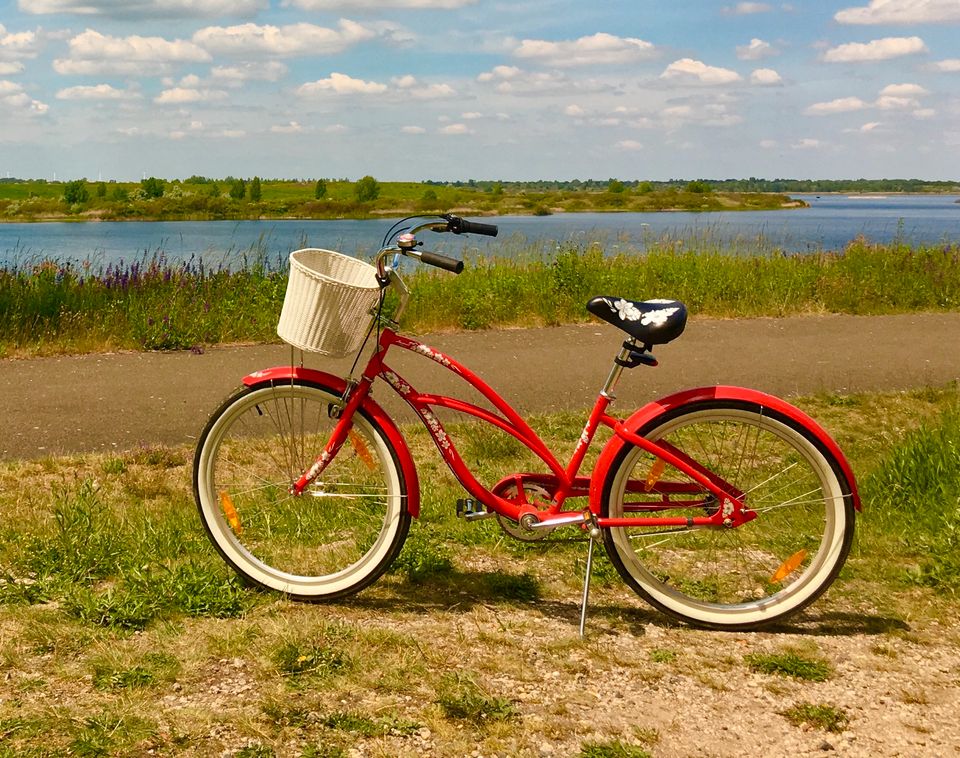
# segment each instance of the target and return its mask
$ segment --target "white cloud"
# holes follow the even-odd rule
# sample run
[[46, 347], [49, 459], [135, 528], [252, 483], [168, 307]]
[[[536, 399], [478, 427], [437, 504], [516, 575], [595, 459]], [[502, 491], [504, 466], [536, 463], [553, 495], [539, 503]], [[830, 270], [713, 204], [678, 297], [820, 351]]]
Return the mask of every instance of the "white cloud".
[[420, 83], [412, 74], [399, 77], [395, 77], [391, 80], [398, 88], [402, 90], [411, 97], [422, 100], [447, 98], [456, 96], [456, 92], [450, 85], [437, 83], [428, 85]]
[[881, 90], [877, 100], [871, 103], [856, 97], [839, 98], [828, 102], [817, 103], [808, 107], [805, 112], [808, 115], [828, 115], [855, 111], [873, 107], [883, 110], [906, 110], [919, 107], [920, 103], [917, 98], [928, 95], [929, 91], [917, 84], [907, 83], [888, 85]]
[[183, 40], [169, 40], [159, 37], [146, 37], [135, 35], [124, 37], [115, 37], [89, 29], [72, 38], [69, 43], [70, 58], [55, 60], [53, 66], [58, 73], [88, 75], [105, 73], [134, 74], [160, 73], [169, 70], [170, 64], [179, 63], [208, 62], [212, 58], [206, 51], [191, 42]]
[[749, 44], [735, 47], [738, 59], [743, 60], [760, 60], [777, 54], [778, 52], [774, 47], [767, 42], [757, 38], [752, 38]]
[[462, 123], [454, 123], [443, 127], [438, 130], [438, 133], [444, 135], [462, 135], [471, 133], [468, 127]]
[[118, 89], [108, 84], [103, 84], [88, 86], [76, 86], [62, 89], [56, 93], [57, 99], [66, 100], [120, 100], [140, 96], [136, 93], [132, 93], [128, 91]]
[[248, 62], [230, 66], [214, 66], [210, 72], [211, 79], [230, 85], [239, 85], [247, 81], [278, 81], [288, 74], [288, 67], [283, 63], [276, 61], [253, 63]]
[[601, 32], [570, 41], [523, 40], [514, 52], [516, 57], [540, 61], [553, 66], [564, 67], [591, 65], [623, 64], [651, 58], [656, 55], [656, 49], [653, 44], [637, 38], [625, 38]]
[[465, 120], [474, 120], [483, 118], [483, 114], [479, 112], [465, 112], [461, 114], [461, 118]]
[[772, 10], [771, 4], [759, 2], [740, 2], [733, 6], [724, 7], [723, 12], [727, 14], [738, 15], [748, 15], [769, 12]]
[[0, 60], [11, 60], [34, 57], [38, 50], [38, 41], [36, 33], [32, 31], [18, 32], [10, 32], [0, 23]]
[[251, 16], [269, 7], [269, 0], [19, 0], [18, 6], [22, 11], [32, 14], [66, 14], [123, 18], [196, 17]]
[[328, 55], [342, 52], [355, 44], [376, 37], [375, 32], [355, 22], [342, 19], [337, 30], [308, 23], [298, 23], [280, 27], [250, 23], [226, 27], [212, 26], [198, 30], [192, 37], [194, 43], [213, 53], [238, 56], [261, 55], [298, 56]]
[[478, 0], [285, 0], [280, 4], [284, 7], [294, 7], [309, 11], [320, 10], [365, 10], [394, 8], [405, 9], [457, 9], [474, 4]]
[[[663, 125], [670, 130], [689, 124], [716, 127], [727, 127], [742, 123], [742, 117], [730, 111], [727, 105], [721, 102], [707, 103], [699, 103], [695, 106], [690, 104], [680, 104], [668, 106], [661, 111], [660, 118]], [[650, 126], [641, 120], [637, 125]]]
[[904, 25], [953, 23], [960, 22], [960, 4], [954, 0], [871, 0], [867, 6], [847, 8], [836, 13], [834, 17], [837, 22], [843, 24], [874, 25]]
[[401, 128], [401, 132], [407, 134], [423, 134], [427, 131], [425, 128], [418, 126], [405, 126]]
[[931, 64], [931, 68], [937, 71], [953, 73], [960, 72], [960, 59], [945, 59]]
[[918, 107], [919, 103], [915, 98], [886, 96], [882, 96], [875, 102], [876, 107], [883, 110], [904, 110]]
[[840, 45], [827, 51], [822, 59], [827, 62], [869, 62], [885, 60], [928, 51], [921, 37], [912, 37], [893, 37], [874, 40], [867, 43], [851, 43]]
[[202, 102], [206, 102], [214, 100], [220, 100], [227, 97], [227, 93], [220, 90], [201, 89], [180, 87], [174, 87], [161, 92], [153, 101], [159, 104], [180, 104]]
[[817, 149], [824, 146], [823, 142], [814, 138], [802, 138], [791, 145], [792, 148], [797, 149]]
[[768, 149], [773, 149], [779, 147], [779, 143], [775, 140], [765, 139], [761, 140], [759, 144], [761, 148]]
[[323, 132], [330, 134], [339, 134], [346, 133], [350, 130], [346, 125], [338, 123], [327, 126], [324, 128]]
[[362, 94], [367, 95], [384, 93], [387, 89], [387, 85], [380, 83], [356, 79], [344, 74], [333, 72], [328, 78], [303, 84], [297, 90], [297, 95], [309, 97], [331, 92], [340, 95]]
[[0, 110], [5, 110], [12, 114], [39, 115], [48, 111], [48, 105], [29, 96], [20, 84], [6, 80], [0, 80]]
[[568, 116], [575, 117], [581, 117], [585, 115], [585, 110], [579, 105], [575, 104], [571, 104], [564, 108], [564, 114]]
[[928, 95], [930, 92], [920, 85], [911, 83], [895, 84], [888, 85], [880, 91], [880, 96], [901, 97], [918, 97]]
[[643, 144], [635, 140], [628, 139], [617, 142], [614, 146], [619, 149], [627, 151], [637, 151], [643, 148]]
[[0, 61], [0, 76], [3, 76], [17, 74], [23, 72], [24, 68], [23, 64], [19, 62], [6, 62]]
[[928, 119], [934, 117], [936, 114], [936, 110], [932, 108], [922, 108], [915, 110], [911, 114], [916, 118], [921, 119]]
[[690, 81], [695, 80], [705, 84], [728, 84], [742, 80], [740, 75], [732, 70], [710, 66], [700, 61], [688, 58], [682, 58], [670, 64], [660, 76], [664, 79], [673, 79]]
[[829, 115], [862, 110], [869, 107], [870, 104], [858, 97], [847, 97], [835, 99], [831, 101], [817, 103], [810, 106], [804, 111], [808, 115]]
[[849, 128], [842, 130], [846, 133], [861, 134], [868, 134], [876, 130], [883, 125], [881, 122], [867, 122], [857, 128]]
[[291, 121], [286, 124], [278, 125], [274, 125], [270, 127], [270, 132], [280, 134], [295, 134], [302, 133], [306, 130], [298, 121]]
[[484, 82], [488, 82], [496, 80], [508, 80], [516, 78], [523, 73], [521, 69], [512, 66], [498, 65], [488, 72], [484, 72], [477, 76], [478, 81]]
[[766, 68], [761, 68], [753, 71], [750, 76], [750, 82], [755, 85], [762, 86], [772, 86], [782, 83], [782, 79], [778, 72], [772, 69]]
[[509, 66], [497, 66], [492, 71], [481, 73], [477, 78], [478, 82], [495, 83], [495, 90], [503, 94], [518, 96], [547, 95], [568, 93], [572, 90], [596, 92], [609, 89], [609, 85], [589, 79], [570, 80], [566, 75], [556, 72], [525, 72], [518, 68]]

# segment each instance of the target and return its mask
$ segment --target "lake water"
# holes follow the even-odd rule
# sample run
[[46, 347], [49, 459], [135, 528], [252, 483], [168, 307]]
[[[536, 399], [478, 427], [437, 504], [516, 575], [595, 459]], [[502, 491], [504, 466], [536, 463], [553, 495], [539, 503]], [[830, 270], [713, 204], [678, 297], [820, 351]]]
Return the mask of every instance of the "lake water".
[[[692, 213], [597, 213], [559, 214], [545, 217], [511, 216], [483, 219], [501, 226], [498, 239], [426, 235], [428, 248], [455, 254], [465, 245], [484, 254], [498, 256], [511, 255], [533, 243], [547, 250], [556, 242], [601, 240], [609, 251], [624, 246], [642, 248], [646, 242], [666, 237], [677, 238], [706, 237], [730, 243], [736, 248], [750, 253], [762, 248], [779, 248], [789, 252], [841, 249], [858, 234], [882, 243], [899, 236], [912, 243], [960, 242], [960, 206], [957, 196], [933, 195], [882, 196], [796, 195], [810, 204], [809, 208], [783, 211]], [[364, 256], [374, 252], [392, 219], [377, 220], [141, 222], [34, 223], [0, 223], [0, 265], [23, 264], [42, 259], [90, 261], [97, 266], [162, 253], [171, 261], [201, 258], [208, 264], [238, 265], [251, 250], [260, 250], [279, 260], [292, 250], [305, 246], [326, 247]]]

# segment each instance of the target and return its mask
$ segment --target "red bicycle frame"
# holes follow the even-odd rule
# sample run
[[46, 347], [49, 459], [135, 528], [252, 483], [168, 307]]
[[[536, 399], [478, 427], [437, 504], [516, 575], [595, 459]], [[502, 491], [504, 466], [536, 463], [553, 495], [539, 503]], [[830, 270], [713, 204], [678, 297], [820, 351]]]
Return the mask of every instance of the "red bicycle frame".
[[[387, 328], [382, 331], [378, 345], [357, 382], [348, 389], [337, 426], [315, 463], [291, 488], [292, 494], [301, 494], [335, 457], [348, 437], [353, 415], [367, 400], [374, 380], [379, 376], [403, 398], [422, 421], [451, 471], [472, 497], [492, 511], [518, 522], [548, 526], [579, 523], [601, 527], [636, 526], [636, 519], [599, 517], [600, 504], [592, 497], [589, 509], [563, 511], [568, 498], [590, 495], [592, 478], [578, 475], [589, 446], [601, 425], [611, 428], [618, 439], [645, 450], [691, 477], [691, 483], [650, 481], [643, 483], [630, 482], [628, 491], [661, 498], [627, 506], [628, 511], [662, 511], [692, 505], [688, 499], [681, 503], [668, 500], [671, 495], [685, 495], [702, 498], [702, 504], [712, 503], [713, 515], [690, 518], [664, 516], [645, 518], [643, 524], [651, 527], [738, 526], [755, 518], [756, 514], [743, 506], [743, 493], [669, 444], [650, 441], [634, 433], [627, 425], [606, 413], [612, 398], [606, 391], [599, 394], [568, 464], [564, 467], [535, 432], [502, 397], [474, 373], [454, 359], [426, 345]], [[513, 436], [547, 465], [550, 474], [513, 474], [489, 489], [478, 482], [463, 460], [433, 409], [444, 408], [473, 416]], [[417, 391], [384, 361], [390, 348], [395, 346], [427, 357], [457, 375], [480, 393], [501, 415], [456, 398]], [[552, 493], [551, 503], [537, 505], [527, 502], [522, 490], [525, 481], [545, 487]], [[515, 483], [518, 497], [513, 502], [496, 493]]]

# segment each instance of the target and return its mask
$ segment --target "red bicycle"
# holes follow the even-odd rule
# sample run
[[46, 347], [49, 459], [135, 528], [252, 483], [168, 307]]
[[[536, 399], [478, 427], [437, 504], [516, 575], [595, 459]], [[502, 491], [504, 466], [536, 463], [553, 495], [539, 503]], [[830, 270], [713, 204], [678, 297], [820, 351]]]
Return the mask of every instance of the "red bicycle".
[[[331, 355], [357, 351], [356, 369], [364, 345], [374, 339], [372, 353], [359, 373], [343, 378], [299, 365], [268, 368], [243, 378], [243, 387], [212, 415], [198, 442], [194, 468], [194, 494], [206, 530], [222, 557], [247, 580], [301, 600], [329, 600], [355, 593], [375, 581], [397, 557], [420, 506], [420, 481], [402, 432], [370, 394], [375, 381], [383, 380], [414, 410], [469, 497], [458, 503], [458, 513], [469, 520], [496, 516], [507, 533], [523, 540], [539, 539], [562, 526], [582, 530], [590, 541], [581, 622], [586, 609], [593, 544], [599, 538], [624, 581], [647, 602], [675, 618], [710, 629], [755, 629], [799, 611], [820, 596], [835, 579], [849, 551], [860, 502], [852, 470], [834, 441], [816, 422], [784, 400], [753, 390], [724, 385], [691, 389], [654, 401], [622, 420], [607, 414], [623, 371], [656, 364], [652, 349], [679, 337], [688, 313], [680, 301], [595, 297], [586, 305], [589, 311], [627, 334], [565, 466], [499, 394], [458, 361], [395, 330], [409, 292], [396, 271], [404, 256], [459, 274], [463, 262], [421, 249], [417, 235], [424, 231], [496, 235], [498, 228], [446, 214], [407, 228], [400, 221], [387, 235], [373, 265], [328, 251], [306, 250], [291, 254], [291, 276], [278, 331], [293, 346]], [[437, 408], [467, 414], [516, 438], [544, 463], [544, 472], [511, 474], [488, 488], [474, 477], [436, 413]], [[489, 401], [491, 409], [416, 389], [387, 363], [395, 348], [419, 354], [459, 376]], [[600, 426], [613, 430], [589, 476], [579, 470]], [[384, 316], [384, 295], [391, 286], [400, 292], [392, 320]]]

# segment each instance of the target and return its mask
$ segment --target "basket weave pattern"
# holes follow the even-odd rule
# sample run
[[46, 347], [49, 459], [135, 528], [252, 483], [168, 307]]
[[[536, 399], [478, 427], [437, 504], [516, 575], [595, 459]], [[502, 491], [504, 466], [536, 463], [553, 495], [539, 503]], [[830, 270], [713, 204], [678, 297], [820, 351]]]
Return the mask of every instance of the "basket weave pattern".
[[377, 282], [375, 268], [366, 262], [329, 250], [307, 248], [291, 253], [289, 280], [277, 329], [278, 336], [287, 343], [303, 350], [333, 357], [341, 357], [359, 349], [367, 332], [371, 319], [371, 312], [378, 302], [380, 288]]

